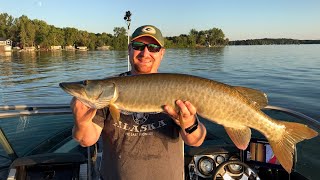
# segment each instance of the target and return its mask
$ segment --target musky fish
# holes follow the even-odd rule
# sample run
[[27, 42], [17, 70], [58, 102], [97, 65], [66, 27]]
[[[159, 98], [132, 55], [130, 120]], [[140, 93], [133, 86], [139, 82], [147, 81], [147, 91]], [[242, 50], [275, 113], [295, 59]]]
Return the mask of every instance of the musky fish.
[[224, 126], [227, 133], [236, 146], [240, 149], [245, 150], [250, 142], [251, 134], [250, 128], [254, 128], [263, 134], [268, 140], [277, 158], [286, 171], [290, 173], [292, 168], [294, 150], [297, 143], [303, 140], [312, 138], [318, 135], [317, 132], [303, 124], [276, 120], [268, 116], [260, 110], [268, 104], [267, 96], [263, 92], [253, 89], [244, 87], [232, 86], [222, 83], [204, 78], [189, 75], [156, 73], [152, 74], [116, 77], [98, 80], [86, 80], [78, 82], [65, 82], [59, 84], [62, 89], [78, 99], [89, 107], [99, 109], [108, 106], [113, 118], [119, 120], [120, 116], [120, 110], [135, 112], [163, 112], [163, 105], [169, 105], [178, 110], [175, 101], [179, 99], [190, 101], [196, 108], [199, 115], [213, 122]]

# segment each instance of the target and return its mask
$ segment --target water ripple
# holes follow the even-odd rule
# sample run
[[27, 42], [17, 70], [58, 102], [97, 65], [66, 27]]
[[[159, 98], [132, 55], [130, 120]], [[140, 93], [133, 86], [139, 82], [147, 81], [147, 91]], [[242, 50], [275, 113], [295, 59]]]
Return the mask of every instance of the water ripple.
[[[285, 107], [300, 111], [316, 119], [320, 119], [318, 102], [320, 95], [320, 58], [318, 53], [320, 50], [320, 45], [302, 45], [292, 46], [232, 46], [221, 48], [179, 49], [167, 49], [166, 53], [159, 71], [162, 72], [167, 72], [191, 74], [219, 81], [233, 85], [245, 86], [259, 89], [267, 93], [271, 104]], [[127, 51], [108, 51], [66, 52], [58, 51], [56, 52], [14, 53], [10, 56], [0, 56], [0, 104], [35, 103], [51, 102], [62, 103], [68, 103], [71, 97], [65, 93], [58, 87], [58, 83], [65, 81], [76, 81], [86, 79], [91, 79], [102, 78], [118, 74], [127, 70]]]

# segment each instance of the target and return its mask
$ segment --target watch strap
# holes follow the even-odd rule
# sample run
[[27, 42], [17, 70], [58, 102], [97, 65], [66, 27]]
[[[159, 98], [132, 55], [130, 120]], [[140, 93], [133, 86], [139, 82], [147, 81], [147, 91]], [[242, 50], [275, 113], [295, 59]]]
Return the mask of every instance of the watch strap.
[[187, 128], [185, 128], [185, 132], [189, 134], [190, 134], [195, 131], [198, 127], [198, 120], [199, 122], [197, 115], [195, 115], [196, 119], [195, 123], [194, 124]]

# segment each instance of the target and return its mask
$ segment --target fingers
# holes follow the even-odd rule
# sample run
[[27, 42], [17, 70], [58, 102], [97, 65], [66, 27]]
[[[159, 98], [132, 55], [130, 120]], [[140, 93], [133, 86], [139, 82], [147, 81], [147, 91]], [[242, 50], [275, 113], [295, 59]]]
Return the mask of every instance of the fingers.
[[176, 104], [179, 108], [179, 109], [178, 113], [173, 107], [169, 106], [168, 105], [164, 106], [164, 110], [170, 115], [175, 122], [177, 124], [180, 126], [184, 126], [185, 122], [187, 125], [194, 122], [192, 122], [194, 120], [194, 116], [196, 113], [196, 108], [188, 101], [182, 102], [184, 101], [178, 100], [177, 99]]
[[95, 113], [96, 109], [92, 109], [89, 107], [88, 107], [79, 100], [74, 97], [73, 97], [70, 103], [70, 106], [74, 114], [75, 113], [76, 113], [80, 111], [81, 112]]
[[175, 119], [178, 119], [179, 117], [178, 113], [170, 106], [166, 105], [165, 104], [164, 109], [169, 115]]
[[[184, 116], [188, 116], [195, 115], [196, 113], [196, 108], [188, 101], [182, 102], [184, 101], [178, 100], [177, 99], [176, 103], [178, 106], [182, 115]], [[176, 118], [180, 118], [179, 117], [178, 111], [177, 113], [171, 106], [165, 105], [164, 108], [165, 111], [170, 115]]]
[[75, 97], [73, 97], [70, 102], [70, 106], [72, 110], [73, 109], [77, 100]]
[[97, 110], [92, 108], [88, 107], [79, 100], [75, 98], [72, 98], [71, 103], [70, 101], [70, 106], [72, 110], [75, 121], [79, 123], [88, 122], [90, 122], [87, 120], [92, 120], [95, 115]]
[[79, 100], [77, 98], [73, 97], [70, 103], [70, 106], [73, 110], [74, 108], [85, 109], [91, 109], [85, 105]]
[[184, 101], [179, 100], [178, 99], [176, 103], [179, 107], [183, 117], [192, 116], [196, 114], [196, 108], [188, 101], [182, 102]]

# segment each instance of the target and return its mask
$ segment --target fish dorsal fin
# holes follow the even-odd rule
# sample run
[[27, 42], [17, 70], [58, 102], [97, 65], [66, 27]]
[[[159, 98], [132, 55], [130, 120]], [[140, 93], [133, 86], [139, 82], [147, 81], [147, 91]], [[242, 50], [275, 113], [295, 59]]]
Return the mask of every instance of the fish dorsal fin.
[[110, 105], [109, 103], [109, 110], [113, 119], [116, 121], [119, 121], [120, 117], [120, 111], [115, 104], [111, 103]]
[[251, 131], [249, 127], [243, 126], [244, 127], [240, 128], [225, 127], [225, 129], [230, 138], [237, 147], [238, 148], [244, 150], [246, 149], [250, 141], [251, 137]]
[[268, 104], [268, 100], [267, 95], [263, 92], [255, 89], [244, 87], [238, 86], [233, 87], [243, 95], [248, 98], [252, 103], [253, 101], [254, 106], [255, 106], [260, 109], [261, 109], [267, 106]]

